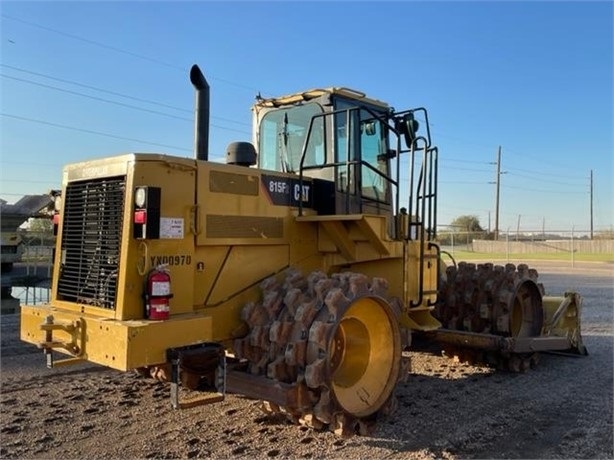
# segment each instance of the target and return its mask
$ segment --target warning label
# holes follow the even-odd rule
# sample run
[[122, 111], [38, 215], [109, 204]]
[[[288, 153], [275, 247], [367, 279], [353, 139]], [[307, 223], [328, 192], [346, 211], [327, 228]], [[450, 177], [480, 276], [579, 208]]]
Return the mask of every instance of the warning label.
[[182, 239], [184, 236], [184, 218], [168, 218], [160, 217], [160, 238], [165, 239]]

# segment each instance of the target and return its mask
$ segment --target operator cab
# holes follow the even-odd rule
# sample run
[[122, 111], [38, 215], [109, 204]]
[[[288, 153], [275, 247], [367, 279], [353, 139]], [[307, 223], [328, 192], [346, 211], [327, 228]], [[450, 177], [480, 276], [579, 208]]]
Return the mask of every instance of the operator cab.
[[394, 157], [389, 148], [389, 130], [388, 121], [392, 110], [386, 103], [366, 97], [363, 93], [345, 88], [313, 89], [303, 93], [271, 99], [258, 99], [254, 107], [255, 138], [258, 154], [258, 167], [262, 169], [291, 173], [315, 179], [320, 189], [328, 187], [328, 206], [320, 211], [325, 214], [388, 213], [392, 208], [392, 185], [390, 159]]

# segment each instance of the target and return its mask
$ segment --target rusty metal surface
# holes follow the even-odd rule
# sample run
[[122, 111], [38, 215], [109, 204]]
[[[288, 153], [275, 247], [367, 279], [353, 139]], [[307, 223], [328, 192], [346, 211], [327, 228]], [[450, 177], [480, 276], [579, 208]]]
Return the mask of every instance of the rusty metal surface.
[[[386, 281], [351, 273], [336, 274], [329, 278], [323, 272], [314, 272], [306, 277], [297, 271], [289, 270], [283, 283], [271, 277], [262, 283], [262, 302], [246, 304], [242, 312], [242, 318], [249, 326], [249, 335], [234, 342], [235, 357], [249, 361], [249, 372], [257, 379], [252, 381], [245, 375], [229, 375], [229, 386], [268, 401], [262, 405], [264, 411], [285, 414], [291, 421], [318, 429], [328, 429], [341, 436], [350, 436], [356, 433], [368, 434], [372, 429], [379, 413], [391, 413], [395, 406], [393, 390], [398, 381], [406, 377], [409, 364], [400, 354], [404, 343], [398, 330], [398, 309], [382, 300], [389, 307], [384, 307], [371, 298], [384, 299], [387, 288]], [[381, 329], [380, 336], [390, 335], [385, 346], [367, 353], [360, 353], [362, 345], [352, 345], [352, 341], [362, 330], [376, 327], [360, 315], [376, 310], [373, 323], [386, 323], [381, 312], [388, 309], [391, 313], [390, 322], [391, 330]], [[376, 394], [363, 399], [364, 407], [350, 397], [352, 386], [360, 380]], [[374, 358], [382, 353], [391, 360], [388, 364], [381, 364], [385, 359]], [[381, 375], [373, 376], [371, 368], [382, 369]], [[352, 366], [348, 366], [346, 352], [351, 355]], [[376, 389], [374, 382], [385, 382], [381, 388]], [[348, 336], [343, 335], [344, 327], [351, 331]], [[369, 337], [379, 335], [372, 329]], [[361, 304], [367, 298], [368, 306]], [[347, 317], [343, 316], [349, 311], [353, 313]]]
[[291, 408], [294, 411], [303, 410], [311, 407], [311, 403], [309, 397], [306, 385], [294, 383], [292, 384], [277, 381], [273, 382], [267, 377], [249, 374], [244, 372], [234, 370], [227, 373], [226, 379], [227, 391], [230, 393], [240, 394], [251, 398], [268, 400], [270, 404]]
[[457, 346], [485, 351], [496, 351], [512, 353], [529, 353], [541, 351], [551, 351], [566, 350], [571, 347], [571, 341], [566, 337], [529, 337], [519, 338], [505, 337], [489, 334], [484, 334], [461, 331], [455, 331], [442, 329], [433, 333], [432, 338], [439, 342]]
[[[446, 329], [467, 331], [508, 336], [535, 336], [540, 334], [543, 318], [541, 299], [544, 293], [543, 286], [537, 282], [538, 272], [524, 264], [517, 265], [509, 264], [503, 266], [490, 263], [478, 264], [460, 262], [457, 267], [451, 266], [446, 269], [446, 278], [440, 290], [439, 300], [434, 313]], [[518, 321], [524, 324], [519, 326]]]
[[447, 267], [445, 280], [442, 284], [438, 303], [435, 309], [435, 316], [443, 323], [444, 329], [434, 332], [431, 337], [442, 344], [444, 353], [460, 361], [472, 364], [485, 364], [515, 372], [523, 372], [537, 364], [537, 352], [572, 349], [572, 341], [565, 335], [546, 335], [548, 320], [543, 300], [544, 288], [538, 281], [538, 271], [523, 264], [494, 265], [490, 263], [478, 264], [460, 262], [458, 267]]

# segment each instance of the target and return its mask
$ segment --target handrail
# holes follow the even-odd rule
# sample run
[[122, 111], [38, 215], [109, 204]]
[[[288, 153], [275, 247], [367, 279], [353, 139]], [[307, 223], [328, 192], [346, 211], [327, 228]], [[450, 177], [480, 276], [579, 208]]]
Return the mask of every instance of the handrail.
[[435, 248], [437, 256], [437, 260], [436, 262], [437, 266], [436, 268], [437, 272], [436, 285], [436, 289], [437, 293], [435, 295], [435, 300], [431, 301], [430, 299], [427, 303], [428, 306], [433, 306], [437, 304], [439, 296], [439, 292], [441, 285], [441, 249], [439, 244], [429, 241], [428, 246], [428, 250]]
[[[346, 166], [346, 177], [348, 178], [345, 191], [346, 197], [346, 212], [349, 212], [350, 206], [350, 183], [349, 178], [351, 166], [355, 165], [366, 166], [389, 184], [395, 188], [396, 192], [396, 209], [398, 209], [399, 199], [399, 160], [397, 155], [397, 179], [395, 180], [375, 168], [369, 163], [363, 160], [350, 160], [351, 146], [350, 135], [347, 136], [345, 161], [328, 162], [318, 165], [304, 165], [308, 145], [316, 118], [334, 117], [336, 115], [346, 113], [346, 132], [351, 135], [353, 127], [353, 118], [349, 115], [353, 112], [364, 110], [381, 122], [400, 139], [400, 134], [397, 129], [388, 123], [388, 119], [375, 112], [368, 107], [362, 106], [358, 106], [325, 113], [321, 113], [313, 115], [310, 121], [307, 133], [303, 144], [299, 166], [299, 185], [302, 186], [304, 181], [304, 171], [308, 170], [334, 168], [340, 166]], [[303, 203], [299, 200], [299, 216], [303, 216]], [[361, 191], [356, 191], [358, 195], [362, 196]], [[324, 130], [327, 125], [323, 122]]]
[[[411, 155], [410, 181], [411, 183], [410, 190], [413, 190], [413, 184], [415, 160], [415, 153], [418, 151], [423, 151], [422, 160], [422, 165], [417, 184], [415, 197], [416, 203], [416, 222], [412, 223], [412, 197], [410, 191], [410, 216], [408, 224], [408, 237], [411, 237], [411, 227], [414, 226], [418, 235], [419, 241], [419, 262], [418, 277], [419, 275], [418, 288], [419, 296], [416, 302], [410, 299], [410, 307], [415, 307], [422, 304], [424, 294], [422, 288], [424, 280], [424, 256], [425, 236], [424, 229], [419, 228], [424, 226], [423, 220], [425, 213], [425, 200], [421, 198], [420, 190], [422, 189], [422, 197], [424, 197], [426, 190], [426, 173], [425, 168], [427, 163], [426, 161], [428, 153], [428, 140], [423, 136], [418, 136], [412, 144]], [[425, 145], [419, 149], [415, 149], [419, 141], [423, 141]]]
[[[411, 217], [414, 209], [413, 206], [413, 198], [415, 167], [415, 154], [420, 151], [423, 151], [423, 164], [416, 189], [418, 193], [422, 185], [422, 178], [424, 166], [425, 165], [426, 153], [428, 150], [428, 140], [423, 136], [417, 136], [411, 146], [410, 152], [410, 176], [408, 208], [408, 213], [410, 217], [409, 225], [411, 226]], [[418, 211], [420, 196], [417, 192], [415, 197], [416, 201], [416, 213]], [[418, 141], [424, 141], [424, 147], [417, 148]], [[419, 218], [424, 215], [424, 209], [422, 213], [417, 215], [419, 222]]]
[[[415, 227], [419, 241], [419, 259], [418, 278], [419, 293], [417, 301], [410, 300], [410, 307], [416, 307], [422, 304], [424, 297], [424, 291], [423, 287], [424, 279], [425, 241], [427, 231], [429, 239], [432, 237], [432, 226], [436, 218], [433, 214], [433, 207], [436, 207], [436, 190], [434, 191], [433, 181], [437, 179], [437, 160], [436, 156], [438, 152], [437, 147], [429, 147], [429, 140], [423, 136], [419, 136], [415, 140], [411, 147], [410, 186], [413, 191], [413, 183], [415, 171], [415, 153], [422, 150], [422, 164], [418, 178], [415, 195], [416, 217], [415, 222], [412, 222], [411, 215], [413, 208], [413, 201], [411, 193], [409, 198], [410, 214], [410, 220], [408, 223], [408, 237], [411, 238], [411, 227]], [[416, 149], [419, 141], [423, 141], [424, 145], [422, 148]], [[433, 243], [429, 242], [429, 249], [431, 249]], [[429, 228], [425, 230], [425, 222]], [[427, 200], [428, 202], [428, 215], [427, 212]], [[427, 195], [427, 185], [429, 193]]]
[[437, 203], [438, 181], [438, 147], [431, 147], [432, 154], [431, 157], [433, 164], [431, 166], [431, 172], [434, 176], [430, 182], [432, 188], [431, 193], [431, 198], [429, 202], [429, 215], [430, 219], [429, 234], [429, 239], [434, 240], [437, 234]]

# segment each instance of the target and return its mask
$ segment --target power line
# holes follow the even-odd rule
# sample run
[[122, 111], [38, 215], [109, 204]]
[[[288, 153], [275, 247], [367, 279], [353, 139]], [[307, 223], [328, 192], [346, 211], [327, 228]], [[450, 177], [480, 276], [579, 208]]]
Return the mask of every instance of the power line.
[[[125, 140], [144, 143], [144, 144], [170, 148], [186, 151], [192, 151], [192, 149], [184, 148], [165, 144], [155, 143], [138, 139], [130, 138], [76, 127], [54, 123], [43, 120], [38, 120], [5, 113], [0, 113], [0, 116], [2, 116], [28, 122], [37, 123], [60, 128], [82, 132], [93, 134], [116, 139]], [[30, 165], [60, 167], [64, 165], [56, 164], [43, 164], [36, 162], [14, 162], [0, 161], [0, 164], [15, 164]], [[210, 157], [210, 161], [225, 161], [225, 155], [214, 155]], [[6, 182], [13, 181], [18, 181], [16, 180], [6, 180]], [[19, 181], [22, 182], [29, 182], [27, 181]], [[39, 182], [37, 181], [29, 181], [32, 182]]]
[[[163, 107], [187, 113], [193, 113], [193, 111], [183, 108], [147, 99], [141, 98], [94, 86], [85, 84], [71, 80], [55, 77], [47, 74], [36, 72], [21, 68], [1, 63], [0, 66], [13, 70], [45, 78], [56, 81], [73, 85], [116, 96]], [[211, 116], [211, 118], [247, 126], [251, 126], [252, 124], [217, 116]]]
[[[41, 163], [37, 161], [28, 162], [18, 161], [6, 161], [0, 160], [0, 164], [15, 165], [31, 165], [44, 166], [48, 166], [53, 167], [62, 166], [62, 164], [56, 163]], [[25, 155], [20, 155], [23, 156]]]
[[71, 80], [55, 77], [50, 75], [32, 71], [2, 63], [0, 63], [0, 66], [13, 70], [44, 78], [81, 87], [117, 96], [167, 108], [187, 113], [192, 113], [192, 111], [187, 109], [166, 104], [121, 93], [85, 84]]
[[168, 63], [158, 59], [136, 53], [99, 42], [62, 31], [46, 26], [4, 14], [1, 14], [3, 18], [14, 21], [34, 27], [66, 37], [103, 48], [109, 50], [124, 54], [174, 69], [187, 72], [189, 69]]
[[39, 120], [1, 112], [0, 116], [11, 118], [22, 121], [41, 124], [85, 133], [98, 135], [111, 138], [142, 143], [144, 144], [162, 147], [185, 151], [192, 151], [192, 149], [185, 148], [171, 145], [156, 143], [148, 141], [132, 138], [120, 136], [82, 128], [74, 127], [66, 125], [54, 123], [43, 120]]
[[540, 177], [533, 177], [521, 174], [513, 173], [508, 169], [508, 175], [516, 177], [520, 177], [531, 180], [538, 181], [542, 183], [548, 183], [567, 186], [568, 188], [569, 186], [576, 187], [584, 186], [586, 185], [580, 184], [571, 184], [563, 182], [548, 180], [549, 179], [544, 179]]
[[[541, 171], [537, 173], [534, 171], [522, 169], [512, 168], [506, 168], [506, 172], [509, 171], [517, 171], [526, 173], [531, 174], [536, 174], [539, 176], [534, 178], [523, 176], [519, 174], [512, 174], [520, 177], [525, 177], [530, 179], [534, 179], [542, 181], [548, 181], [543, 179], [543, 176], [555, 177], [563, 179], [570, 179], [580, 181], [586, 180], [585, 178], [581, 178], [577, 176], [570, 176], [543, 172]], [[469, 160], [462, 160], [447, 158], [442, 158], [439, 160], [440, 164], [449, 162], [475, 164], [485, 165], [490, 164], [497, 164], [492, 162]], [[558, 182], [559, 184], [568, 185], [568, 183]], [[463, 169], [461, 168], [453, 167], [456, 169]], [[489, 171], [480, 170], [480, 171], [489, 172]], [[550, 182], [554, 183], [558, 183], [557, 182], [551, 181]]]
[[[31, 80], [23, 79], [0, 73], [1, 77], [53, 90], [91, 99], [140, 111], [164, 116], [192, 123], [194, 120], [184, 117], [182, 117], [154, 110], [144, 108], [107, 99], [89, 95], [82, 93], [36, 82]], [[237, 132], [244, 134], [252, 134], [246, 131], [222, 126], [211, 123], [210, 126], [225, 130]]]
[[36, 82], [31, 80], [23, 79], [0, 73], [0, 77], [6, 78], [17, 81], [65, 93], [79, 96], [124, 107], [145, 112], [156, 114], [190, 122], [192, 122], [191, 119], [170, 114], [158, 111], [135, 106], [90, 95], [45, 84]]
[[[1, 14], [3, 18], [24, 24], [63, 36], [92, 45], [143, 60], [154, 63], [186, 73], [189, 71], [189, 68], [180, 66], [163, 61], [159, 59], [137, 53], [93, 40], [69, 33], [36, 23], [4, 14]], [[258, 92], [258, 89], [242, 84], [219, 78], [212, 76], [207, 77], [227, 84], [256, 92]]]
[[[474, 145], [476, 146], [492, 148], [492, 146], [487, 146], [486, 144], [478, 143], [459, 137], [437, 134], [437, 137], [452, 139], [459, 141], [467, 145]], [[537, 156], [533, 154], [523, 154], [507, 148], [505, 149], [518, 156], [529, 158], [551, 166], [551, 162], [547, 162], [541, 159]], [[542, 172], [540, 170], [540, 175], [578, 180], [581, 180], [576, 176], [571, 176], [552, 173]], [[468, 162], [474, 162], [480, 164], [484, 164], [489, 162], [474, 161], [470, 160], [459, 160], [442, 157], [439, 161], [445, 161]], [[532, 173], [533, 171], [518, 169], [514, 169], [518, 171]], [[433, 133], [438, 130], [432, 129]], [[571, 169], [570, 165], [565, 167]], [[430, 126], [433, 126], [432, 122]]]
[[448, 158], [442, 158], [438, 161], [443, 162], [450, 162], [461, 163], [474, 164], [487, 165], [491, 163], [489, 162], [483, 161], [467, 160], [463, 160]]
[[[541, 181], [541, 176], [548, 176], [568, 179], [579, 180], [587, 180], [584, 178], [580, 178], [577, 176], [571, 176], [549, 173], [545, 173], [540, 171], [539, 173], [540, 179]], [[517, 171], [526, 173], [531, 174], [535, 174], [535, 171], [528, 170], [515, 168], [507, 168], [509, 172], [510, 171]]]
[[454, 171], [460, 170], [465, 171], [478, 172], [491, 173], [491, 171], [487, 170], [470, 168], [454, 167], [453, 168]]
[[[526, 158], [528, 158], [532, 161], [536, 161], [542, 164], [546, 164], [548, 167], [552, 167], [552, 162], [544, 160], [538, 155], [532, 154], [527, 154], [521, 153], [512, 149], [506, 148], [506, 152], [510, 152], [514, 155]], [[563, 167], [566, 169], [575, 169], [570, 165], [562, 164], [558, 158], [557, 161], [557, 167]], [[548, 174], [551, 175], [555, 175], [559, 177], [566, 177], [564, 176], [560, 176], [557, 174]]]
[[530, 192], [545, 193], [570, 194], [581, 195], [589, 193], [587, 192], [576, 192], [564, 190], [545, 190], [531, 189], [524, 187], [519, 187], [507, 185], [502, 185], [503, 188], [507, 188], [521, 190]]
[[[442, 134], [438, 128], [431, 130], [433, 134], [437, 133], [436, 136], [437, 138], [441, 138], [454, 140], [463, 142], [466, 145], [471, 145], [480, 147], [485, 148], [492, 148], [492, 145], [488, 145], [483, 143], [474, 142], [464, 138], [460, 138], [455, 136], [451, 136], [446, 134]], [[432, 123], [429, 125], [432, 127], [436, 126]]]
[[10, 179], [2, 178], [2, 182], [10, 182], [29, 183], [48, 184], [52, 184], [57, 182], [59, 181], [47, 180], [45, 181], [41, 180], [21, 179]]
[[469, 181], [439, 181], [440, 184], [446, 183], [444, 184], [461, 184], [480, 185], [488, 185], [488, 183], [487, 182]]

